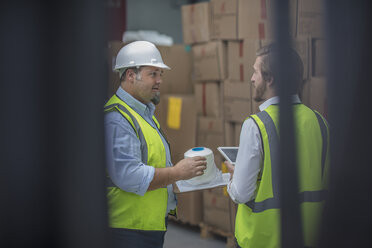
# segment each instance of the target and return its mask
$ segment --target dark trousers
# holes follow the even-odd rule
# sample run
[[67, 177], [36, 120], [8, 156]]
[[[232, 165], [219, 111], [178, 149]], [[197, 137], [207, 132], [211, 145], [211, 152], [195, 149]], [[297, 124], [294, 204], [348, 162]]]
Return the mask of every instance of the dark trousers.
[[[163, 248], [164, 241], [165, 231], [151, 231], [135, 230], [119, 228], [109, 228], [109, 238], [111, 248]], [[167, 218], [166, 223], [167, 225]]]

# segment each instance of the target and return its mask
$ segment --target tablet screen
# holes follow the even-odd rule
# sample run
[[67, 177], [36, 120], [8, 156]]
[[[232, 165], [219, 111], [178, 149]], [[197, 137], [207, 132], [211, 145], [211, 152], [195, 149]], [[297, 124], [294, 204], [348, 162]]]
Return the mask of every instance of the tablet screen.
[[238, 148], [239, 147], [218, 147], [218, 149], [225, 158], [232, 163], [235, 164], [237, 156]]

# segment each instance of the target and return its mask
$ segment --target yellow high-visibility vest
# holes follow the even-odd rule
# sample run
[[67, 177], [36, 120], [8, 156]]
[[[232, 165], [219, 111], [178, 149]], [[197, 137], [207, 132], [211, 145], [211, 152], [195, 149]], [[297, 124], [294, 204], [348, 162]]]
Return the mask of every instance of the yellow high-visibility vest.
[[[113, 228], [123, 228], [141, 230], [166, 231], [165, 221], [168, 197], [167, 187], [161, 188], [147, 192], [142, 196], [129, 192], [124, 191], [112, 184], [108, 188], [109, 225]], [[162, 168], [166, 167], [166, 152], [161, 138], [157, 130], [153, 127], [143, 118], [123, 101], [115, 95], [106, 103], [104, 111], [107, 112], [115, 110], [122, 114], [129, 122], [136, 133], [141, 144], [142, 160], [144, 164], [152, 166], [156, 168]], [[153, 119], [160, 131], [160, 125], [153, 115]]]
[[[272, 248], [280, 247], [281, 238], [280, 225], [280, 218], [279, 167], [279, 110], [277, 105], [272, 105], [263, 111], [247, 118], [252, 118], [257, 125], [261, 134], [264, 154], [261, 178], [257, 183], [256, 195], [255, 199], [244, 204], [239, 204], [236, 219], [235, 235], [239, 245], [243, 248]], [[304, 245], [309, 247], [316, 246], [319, 228], [320, 218], [324, 202], [326, 190], [327, 177], [329, 165], [329, 134], [327, 122], [321, 115], [302, 104], [294, 104], [293, 108], [295, 129], [298, 173], [300, 207], [303, 229], [303, 235]]]

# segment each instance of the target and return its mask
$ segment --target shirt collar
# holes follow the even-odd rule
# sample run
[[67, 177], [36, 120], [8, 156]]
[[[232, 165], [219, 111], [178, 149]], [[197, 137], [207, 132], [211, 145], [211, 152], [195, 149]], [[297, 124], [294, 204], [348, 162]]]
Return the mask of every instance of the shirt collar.
[[[270, 98], [264, 102], [259, 106], [260, 111], [262, 111], [264, 110], [271, 105], [280, 103], [279, 102], [279, 96], [275, 96], [271, 98]], [[298, 95], [296, 94], [291, 96], [292, 103], [296, 104], [297, 103], [301, 103], [301, 100], [300, 100]]]
[[138, 113], [143, 116], [147, 114], [145, 113], [147, 112], [152, 116], [155, 110], [155, 105], [152, 103], [144, 104], [139, 101], [133, 97], [133, 96], [128, 93], [120, 86], [117, 91], [116, 94], [117, 96], [127, 104], [134, 110]]

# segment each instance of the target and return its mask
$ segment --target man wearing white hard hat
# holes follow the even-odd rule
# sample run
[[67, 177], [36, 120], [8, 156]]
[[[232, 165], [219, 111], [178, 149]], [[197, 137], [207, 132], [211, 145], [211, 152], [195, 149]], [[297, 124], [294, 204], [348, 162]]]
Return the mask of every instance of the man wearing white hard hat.
[[171, 70], [163, 61], [160, 53], [153, 43], [145, 41], [137, 41], [124, 46], [117, 55], [115, 69], [120, 75], [120, 86], [117, 91], [105, 105], [105, 133], [106, 149], [109, 220], [111, 243], [113, 247], [163, 247], [164, 237], [167, 226], [167, 215], [175, 213], [176, 205], [176, 198], [173, 192], [172, 184], [178, 180], [185, 180], [202, 174], [207, 165], [204, 157], [185, 158], [172, 166], [169, 144], [160, 127], [159, 123], [154, 116], [155, 106], [159, 101], [163, 70]]

